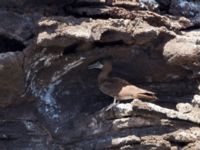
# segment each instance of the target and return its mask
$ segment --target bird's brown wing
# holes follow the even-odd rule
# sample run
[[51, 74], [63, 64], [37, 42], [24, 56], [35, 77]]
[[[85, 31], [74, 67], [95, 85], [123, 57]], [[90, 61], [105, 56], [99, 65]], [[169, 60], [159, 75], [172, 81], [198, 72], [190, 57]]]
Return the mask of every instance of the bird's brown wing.
[[137, 93], [145, 93], [153, 95], [155, 95], [155, 93], [151, 91], [146, 90], [133, 85], [131, 85], [132, 92], [133, 91], [135, 91]]
[[155, 94], [154, 92], [143, 89], [136, 86], [123, 79], [115, 77], [114, 78], [110, 78], [109, 80], [110, 84], [114, 85], [112, 86], [116, 88], [117, 87], [121, 89], [121, 90], [124, 89], [128, 91], [128, 92], [132, 91], [136, 93], [137, 95], [137, 93], [151, 95], [155, 95]]
[[141, 97], [141, 99], [154, 100], [158, 98], [156, 97], [154, 92], [150, 91], [137, 87], [133, 85], [131, 85], [130, 88], [133, 94], [134, 98], [136, 98], [140, 99]]
[[120, 92], [122, 88], [128, 85], [129, 85], [131, 84], [127, 81], [119, 78], [110, 78], [105, 80], [104, 81], [101, 85], [99, 85], [100, 90], [103, 92], [103, 93], [112, 97], [117, 96], [119, 92]]
[[99, 88], [103, 93], [112, 97], [116, 97], [120, 100], [132, 99], [136, 98], [140, 99], [153, 100], [157, 99], [154, 92], [153, 92], [140, 88], [129, 83], [128, 81], [118, 78], [114, 77], [116, 78], [111, 78], [107, 79], [101, 84]]

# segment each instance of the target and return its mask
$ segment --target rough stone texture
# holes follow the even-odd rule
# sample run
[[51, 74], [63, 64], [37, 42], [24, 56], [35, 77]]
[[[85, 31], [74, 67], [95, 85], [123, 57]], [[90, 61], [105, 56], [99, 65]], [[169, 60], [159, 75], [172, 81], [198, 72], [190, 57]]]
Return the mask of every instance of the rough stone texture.
[[1, 73], [0, 80], [0, 85], [1, 83], [0, 89], [1, 93], [0, 100], [0, 106], [4, 106], [3, 107], [13, 104], [19, 103], [22, 101], [20, 97], [22, 96], [25, 89], [25, 83], [24, 76], [25, 78], [23, 67], [23, 54], [20, 52], [9, 52], [7, 53], [0, 53], [0, 75]]
[[70, 0], [66, 1], [62, 0], [59, 2], [57, 2], [53, 0], [37, 0], [29, 2], [28, 2], [25, 0], [21, 0], [17, 1], [13, 0], [1, 0], [0, 2], [0, 6], [3, 7], [9, 8], [13, 8], [26, 9], [23, 7], [34, 6], [40, 7], [41, 4], [44, 8], [45, 6], [46, 5], [57, 4], [57, 5], [61, 3], [62, 4], [67, 4], [69, 5], [73, 3], [74, 2], [76, 1], [74, 0]]
[[200, 146], [200, 144], [197, 140], [197, 142], [191, 143], [184, 147], [183, 150], [187, 150], [196, 149], [198, 150]]
[[27, 43], [30, 38], [33, 38], [30, 36], [33, 36], [34, 32], [34, 28], [33, 21], [30, 17], [17, 14], [17, 13], [0, 10], [0, 20], [2, 20], [0, 23], [0, 36], [4, 36], [8, 38], [13, 39], [20, 41], [25, 44]]
[[184, 113], [188, 113], [192, 111], [192, 105], [188, 103], [180, 103], [176, 105], [177, 110], [180, 112]]
[[152, 136], [150, 137], [143, 137], [142, 139], [143, 141], [141, 145], [145, 145], [143, 146], [145, 147], [140, 149], [163, 149], [165, 150], [170, 149], [171, 146], [169, 142], [165, 140], [164, 140], [158, 136]]
[[[158, 106], [139, 101], [134, 101], [132, 104], [133, 108], [132, 115], [128, 118], [122, 118], [112, 119], [117, 111], [121, 111], [117, 105], [108, 111], [103, 110], [99, 112], [93, 117], [89, 116], [87, 121], [79, 122], [76, 127], [77, 129], [81, 129], [82, 134], [76, 134], [78, 135], [73, 134], [70, 141], [77, 138], [77, 136], [83, 138], [82, 135], [83, 134], [89, 138], [88, 140], [84, 140], [68, 147], [65, 148], [71, 148], [71, 149], [75, 148], [90, 149], [102, 149], [113, 148], [120, 145], [113, 141], [123, 141], [123, 139], [127, 139], [129, 137], [128, 135], [133, 134], [142, 138], [140, 140], [134, 136], [131, 141], [135, 144], [130, 146], [133, 148], [139, 148], [144, 149], [153, 148], [168, 149], [172, 147], [172, 143], [180, 143], [180, 144], [184, 143], [189, 144], [187, 143], [192, 143], [199, 140], [199, 127], [193, 127], [189, 124], [185, 122], [184, 127], [190, 129], [186, 130], [176, 130], [183, 126], [181, 122], [169, 120], [170, 116], [167, 116], [165, 120], [161, 119], [166, 117], [160, 115], [161, 110], [166, 108], [157, 108]], [[185, 120], [185, 118], [181, 118], [182, 113], [176, 115], [174, 110], [167, 110], [174, 112], [173, 118], [179, 119], [181, 120]], [[144, 132], [145, 127], [151, 128], [151, 132], [149, 133]], [[123, 138], [115, 139], [119, 135], [123, 136]], [[168, 112], [161, 112], [167, 115], [171, 113]], [[106, 112], [106, 116], [110, 116], [110, 118], [104, 118], [105, 114]], [[154, 132], [154, 136], [150, 136], [152, 131]], [[164, 134], [166, 131], [171, 133]], [[129, 146], [128, 141], [125, 145]], [[160, 134], [156, 137], [155, 134]], [[115, 109], [115, 112], [111, 111]], [[89, 123], [89, 126], [85, 125]], [[101, 135], [97, 137], [95, 135]], [[138, 117], [133, 117], [137, 115]], [[174, 124], [176, 126], [174, 129]], [[91, 139], [88, 137], [93, 137]], [[110, 145], [112, 142], [112, 146]], [[110, 113], [110, 115], [107, 114]], [[87, 128], [90, 127], [90, 129]]]
[[200, 95], [196, 95], [198, 94], [194, 95], [192, 102], [194, 104], [199, 106], [200, 104]]
[[[195, 149], [199, 148], [200, 127], [200, 115], [198, 82], [199, 78], [199, 29], [198, 2], [190, 1], [184, 1], [184, 7], [180, 1], [173, 0], [169, 1], [139, 0], [116, 1], [92, 0], [49, 1], [45, 0], [30, 2], [22, 0], [17, 2], [12, 0], [0, 0], [0, 16], [1, 20], [0, 29], [0, 107], [13, 106], [0, 109], [0, 149], [30, 149], [53, 150], [61, 149], [78, 150], [109, 149], [116, 150], [139, 149], [143, 150], [154, 149]], [[109, 106], [113, 99], [101, 93], [98, 88], [97, 82], [98, 70], [87, 70], [88, 65], [100, 58], [109, 55], [113, 56], [113, 70], [111, 75], [121, 77], [138, 86], [156, 92], [159, 100], [154, 103], [143, 102], [139, 100]], [[187, 7], [188, 4], [192, 6], [196, 4], [194, 9]], [[26, 101], [28, 103], [12, 106]], [[33, 103], [27, 101], [35, 100]]]
[[200, 135], [199, 128], [189, 128], [191, 129], [184, 131], [186, 130], [179, 130], [169, 134], [165, 135], [164, 138], [165, 140], [174, 142], [183, 143], [191, 143], [197, 141], [200, 137], [199, 137]]
[[194, 24], [192, 21], [184, 17], [180, 17], [164, 16], [158, 14], [150, 11], [144, 11], [140, 10], [136, 11], [135, 10], [129, 11], [126, 9], [119, 7], [95, 7], [89, 8], [85, 6], [86, 7], [71, 7], [67, 6], [66, 9], [67, 13], [69, 10], [69, 13], [76, 16], [80, 16], [84, 17], [86, 16], [91, 17], [102, 16], [102, 18], [110, 18], [108, 17], [116, 18], [131, 19], [129, 20], [141, 19], [146, 21], [150, 24], [154, 26], [164, 26], [170, 29], [177, 30], [184, 29], [193, 26]]
[[181, 0], [182, 1], [178, 0], [172, 0], [170, 6], [169, 12], [175, 15], [183, 15], [187, 17], [193, 17], [197, 15], [199, 15], [200, 11], [200, 3], [199, 1], [195, 1]]
[[184, 34], [180, 36], [178, 36], [167, 43], [166, 44], [164, 48], [164, 56], [167, 57], [169, 62], [184, 65], [191, 65], [195, 66], [199, 68], [200, 64], [199, 59], [200, 51], [199, 40], [198, 38], [200, 34], [199, 30], [192, 30], [194, 31], [182, 33]]
[[[151, 41], [161, 34], [166, 34], [166, 38], [172, 36], [174, 36], [173, 33], [168, 32], [165, 28], [158, 28], [150, 26], [147, 22], [141, 22], [141, 20], [132, 21], [128, 19], [127, 20], [117, 19], [110, 19], [106, 20], [94, 19], [96, 20], [85, 18], [79, 19], [72, 17], [68, 17], [64, 18], [58, 17], [60, 18], [47, 18], [39, 22], [39, 26], [42, 28], [42, 32], [39, 33], [37, 40], [37, 44], [40, 46], [50, 47], [51, 46], [66, 47], [74, 43], [83, 42], [100, 42], [105, 43], [122, 41], [124, 44], [129, 45], [135, 44], [142, 45]], [[114, 37], [110, 38], [111, 34]], [[50, 30], [52, 32], [47, 32]]]

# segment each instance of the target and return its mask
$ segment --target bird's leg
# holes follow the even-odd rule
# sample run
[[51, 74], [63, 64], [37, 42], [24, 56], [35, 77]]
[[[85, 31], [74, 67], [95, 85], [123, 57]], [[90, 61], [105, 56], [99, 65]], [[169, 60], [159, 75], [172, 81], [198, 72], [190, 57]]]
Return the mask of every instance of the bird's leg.
[[113, 106], [117, 104], [117, 99], [118, 98], [114, 97], [114, 100], [112, 104], [110, 104], [106, 110], [108, 110], [112, 108]]
[[113, 104], [114, 106], [117, 102], [117, 98], [115, 96], [114, 98]]

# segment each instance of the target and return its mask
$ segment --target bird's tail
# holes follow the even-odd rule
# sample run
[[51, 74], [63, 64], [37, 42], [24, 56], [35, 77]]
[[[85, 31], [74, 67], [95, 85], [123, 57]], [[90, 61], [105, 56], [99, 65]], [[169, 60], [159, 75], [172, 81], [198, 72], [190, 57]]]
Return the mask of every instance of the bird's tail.
[[138, 99], [151, 100], [156, 100], [159, 98], [157, 97], [156, 97], [155, 93], [151, 92], [145, 92], [143, 93], [139, 93], [138, 95]]

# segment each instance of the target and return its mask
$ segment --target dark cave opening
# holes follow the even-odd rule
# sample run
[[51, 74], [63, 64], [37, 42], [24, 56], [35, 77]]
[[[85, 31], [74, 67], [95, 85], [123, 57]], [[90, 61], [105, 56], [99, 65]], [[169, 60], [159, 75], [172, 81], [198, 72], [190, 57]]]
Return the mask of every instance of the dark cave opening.
[[109, 19], [111, 16], [107, 14], [102, 14], [96, 15], [92, 14], [88, 14], [88, 12], [84, 12], [84, 10], [82, 13], [78, 13], [74, 11], [70, 10], [72, 11], [66, 9], [65, 12], [66, 15], [69, 16], [71, 15], [77, 18], [88, 17], [92, 18], [93, 19]]
[[159, 9], [162, 13], [167, 14], [169, 14], [170, 4], [171, 4], [171, 0], [161, 1], [163, 0], [156, 0], [156, 1], [159, 5]]
[[3, 36], [0, 36], [0, 53], [6, 52], [10, 52], [23, 51], [23, 50], [25, 47], [25, 46], [22, 42], [15, 39], [11, 39], [7, 37]]
[[124, 45], [124, 41], [122, 40], [116, 40], [118, 41], [107, 42], [103, 42], [95, 41], [94, 44], [95, 47], [103, 47], [117, 45]]
[[73, 54], [77, 52], [77, 49], [78, 45], [79, 44], [76, 43], [72, 44], [68, 46], [63, 49], [63, 55]]
[[200, 25], [195, 25], [191, 26], [181, 30], [181, 31], [185, 31], [190, 32], [188, 31], [196, 30], [200, 28]]

